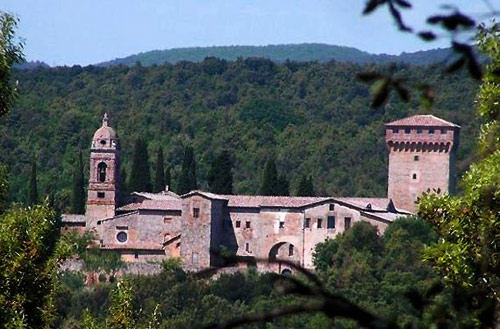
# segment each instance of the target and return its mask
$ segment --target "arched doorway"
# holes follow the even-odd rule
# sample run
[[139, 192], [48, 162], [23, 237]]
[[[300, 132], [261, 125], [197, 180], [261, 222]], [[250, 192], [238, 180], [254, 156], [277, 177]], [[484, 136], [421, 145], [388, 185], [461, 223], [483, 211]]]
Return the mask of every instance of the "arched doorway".
[[274, 245], [270, 250], [268, 258], [272, 261], [269, 265], [270, 270], [279, 273], [288, 275], [292, 273], [292, 268], [288, 264], [280, 262], [279, 260], [283, 260], [295, 263], [300, 265], [300, 257], [299, 252], [295, 245], [291, 243], [287, 242], [279, 242]]

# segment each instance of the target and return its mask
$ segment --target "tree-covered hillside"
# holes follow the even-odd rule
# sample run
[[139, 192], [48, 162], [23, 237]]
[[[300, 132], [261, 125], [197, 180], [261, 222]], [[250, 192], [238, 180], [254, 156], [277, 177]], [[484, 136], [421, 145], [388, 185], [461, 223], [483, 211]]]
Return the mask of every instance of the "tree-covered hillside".
[[[72, 177], [80, 148], [86, 163], [93, 132], [100, 126], [103, 113], [108, 112], [121, 141], [125, 173], [130, 173], [134, 141], [139, 135], [148, 143], [151, 156], [161, 145], [165, 153], [165, 165], [172, 166], [172, 185], [175, 190], [180, 171], [185, 146], [194, 146], [199, 186], [206, 189], [210, 164], [223, 149], [229, 150], [234, 162], [234, 192], [254, 194], [259, 192], [264, 165], [269, 158], [275, 157], [279, 172], [286, 174], [291, 183], [291, 192], [295, 191], [302, 176], [311, 174], [317, 193], [339, 196], [386, 196], [387, 152], [384, 140], [384, 123], [419, 112], [417, 96], [407, 105], [394, 95], [384, 108], [371, 109], [369, 87], [355, 80], [355, 75], [367, 67], [343, 63], [285, 63], [279, 65], [264, 59], [248, 59], [229, 62], [208, 58], [201, 63], [181, 62], [175, 65], [100, 68], [96, 67], [41, 68], [29, 71], [16, 71], [16, 77], [19, 81], [20, 97], [10, 114], [0, 119], [0, 161], [10, 166], [11, 200], [26, 201], [31, 164], [34, 154], [37, 160], [38, 186], [41, 195], [53, 191], [62, 206], [67, 206], [70, 198]], [[432, 113], [463, 126], [458, 156], [458, 170], [463, 171], [472, 160], [479, 123], [475, 118], [473, 107], [477, 86], [466, 74], [442, 75], [437, 67], [418, 67], [390, 64], [379, 69], [406, 75], [411, 79], [429, 83], [436, 87], [436, 101]]]
[[178, 48], [163, 50], [154, 50], [115, 59], [99, 64], [99, 66], [125, 65], [132, 66], [138, 62], [145, 66], [168, 63], [174, 64], [181, 61], [201, 62], [207, 57], [215, 57], [226, 60], [235, 60], [241, 57], [245, 58], [254, 57], [266, 58], [276, 62], [295, 61], [317, 61], [322, 62], [335, 61], [355, 63], [386, 63], [395, 62], [413, 64], [430, 64], [447, 60], [451, 53], [450, 49], [436, 49], [411, 53], [404, 53], [400, 55], [372, 54], [351, 47], [312, 43], [310, 44], [298, 44], [255, 46], [223, 46]]

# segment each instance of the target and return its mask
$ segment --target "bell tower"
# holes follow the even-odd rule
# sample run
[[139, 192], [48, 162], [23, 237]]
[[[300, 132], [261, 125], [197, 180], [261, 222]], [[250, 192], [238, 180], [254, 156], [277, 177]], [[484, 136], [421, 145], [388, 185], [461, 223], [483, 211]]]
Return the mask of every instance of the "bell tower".
[[392, 199], [397, 209], [415, 212], [417, 207], [415, 202], [420, 195], [428, 190], [436, 190], [443, 194], [453, 193], [455, 185], [455, 156], [459, 141], [460, 126], [431, 115], [416, 115], [386, 124], [386, 141], [389, 151], [388, 198]]
[[105, 112], [102, 122], [102, 126], [95, 132], [92, 140], [90, 158], [90, 168], [87, 203], [86, 206], [87, 228], [95, 228], [98, 220], [115, 216], [115, 209], [119, 201], [120, 195], [120, 178], [119, 174], [120, 162], [120, 150], [116, 132], [109, 125], [109, 118]]

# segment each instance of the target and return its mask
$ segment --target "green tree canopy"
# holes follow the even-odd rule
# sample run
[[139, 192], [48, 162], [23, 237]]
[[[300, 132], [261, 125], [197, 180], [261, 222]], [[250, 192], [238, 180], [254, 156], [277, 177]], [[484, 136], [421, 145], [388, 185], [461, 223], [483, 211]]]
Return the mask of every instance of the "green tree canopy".
[[36, 160], [34, 157], [31, 164], [30, 178], [28, 196], [28, 203], [29, 205], [33, 205], [37, 203], [38, 201], [38, 194], [37, 177]]
[[71, 201], [71, 212], [74, 214], [85, 214], [85, 199], [86, 201], [84, 186], [83, 162], [82, 159], [82, 153], [80, 150], [77, 163], [75, 165], [73, 177], [73, 183]]
[[178, 187], [178, 193], [181, 195], [197, 189], [196, 166], [193, 147], [187, 146], [184, 151], [184, 160], [183, 158], [181, 173], [179, 178]]
[[313, 183], [312, 177], [311, 175], [307, 176], [306, 175], [302, 175], [299, 184], [296, 195], [299, 196], [316, 196]]
[[151, 192], [152, 190], [150, 174], [150, 169], [148, 152], [146, 143], [141, 137], [137, 138], [135, 143], [131, 170], [128, 184], [128, 188], [132, 193], [132, 191], [141, 192]]
[[155, 175], [154, 187], [153, 192], [157, 193], [163, 191], [165, 188], [166, 181], [165, 180], [165, 172], [163, 150], [160, 146], [157, 152], [156, 166]]
[[208, 181], [211, 192], [222, 194], [233, 194], [233, 180], [232, 167], [233, 167], [229, 151], [224, 150], [215, 158], [212, 164], [209, 174]]

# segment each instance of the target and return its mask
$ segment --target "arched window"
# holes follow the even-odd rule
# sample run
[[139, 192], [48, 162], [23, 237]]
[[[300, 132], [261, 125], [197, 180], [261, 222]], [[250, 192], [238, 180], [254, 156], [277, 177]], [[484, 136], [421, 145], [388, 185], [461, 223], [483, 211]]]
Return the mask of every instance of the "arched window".
[[99, 182], [105, 182], [106, 178], [106, 171], [107, 167], [106, 163], [102, 162], [98, 164], [98, 178]]
[[294, 247], [291, 243], [289, 246], [289, 256], [293, 256], [294, 254]]

